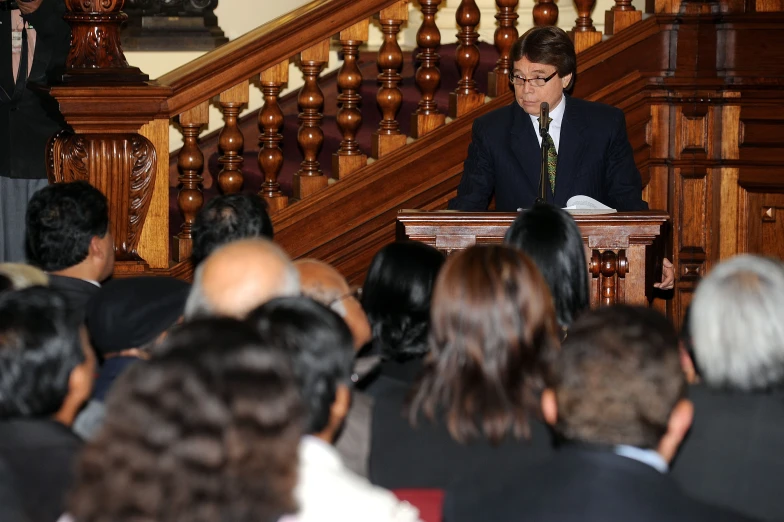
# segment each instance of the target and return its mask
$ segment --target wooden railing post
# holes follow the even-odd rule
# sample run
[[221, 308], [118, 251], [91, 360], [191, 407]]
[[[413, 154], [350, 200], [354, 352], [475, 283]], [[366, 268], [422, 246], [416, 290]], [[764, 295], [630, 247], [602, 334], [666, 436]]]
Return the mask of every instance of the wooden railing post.
[[552, 0], [537, 0], [532, 13], [535, 26], [551, 26], [556, 24], [558, 19], [559, 11], [557, 4]]
[[203, 196], [201, 186], [203, 179], [201, 175], [204, 164], [204, 157], [198, 143], [198, 137], [203, 126], [209, 124], [209, 102], [205, 101], [179, 115], [179, 122], [183, 133], [184, 143], [178, 156], [179, 182], [182, 186], [178, 195], [178, 205], [184, 217], [184, 221], [179, 232], [174, 239], [175, 246], [173, 254], [174, 260], [178, 262], [186, 260], [192, 254], [192, 227], [196, 216], [202, 207], [203, 203]]
[[378, 65], [381, 71], [378, 78], [382, 85], [377, 94], [377, 100], [382, 112], [382, 119], [377, 130], [372, 137], [371, 156], [377, 159], [405, 145], [407, 137], [399, 131], [399, 122], [395, 119], [402, 103], [402, 94], [399, 87], [401, 80], [400, 72], [403, 62], [403, 53], [397, 41], [397, 37], [401, 26], [408, 18], [407, 0], [401, 0], [391, 6], [380, 11], [379, 18], [384, 39], [378, 53]]
[[459, 42], [456, 51], [457, 64], [461, 75], [456, 90], [450, 93], [449, 104], [449, 114], [451, 118], [456, 118], [477, 107], [481, 106], [484, 102], [484, 94], [479, 92], [476, 88], [476, 83], [473, 77], [480, 58], [479, 48], [476, 43], [480, 34], [475, 30], [480, 20], [480, 13], [475, 0], [462, 0], [456, 12], [456, 20], [460, 29], [457, 35]]
[[259, 114], [258, 125], [262, 133], [259, 137], [260, 147], [258, 158], [258, 165], [265, 178], [260, 193], [265, 200], [271, 213], [286, 207], [288, 203], [288, 197], [282, 194], [277, 179], [283, 164], [283, 153], [279, 146], [282, 136], [279, 131], [283, 124], [284, 118], [278, 102], [278, 98], [282, 85], [288, 81], [289, 60], [285, 60], [279, 64], [262, 72], [259, 76], [265, 103]]
[[319, 73], [327, 65], [329, 58], [329, 38], [303, 51], [300, 56], [300, 66], [303, 73], [305, 83], [301, 89], [298, 98], [301, 111], [299, 115], [300, 126], [298, 133], [298, 142], [302, 150], [304, 158], [298, 171], [294, 176], [293, 183], [293, 196], [298, 199], [302, 199], [318, 191], [327, 186], [327, 178], [324, 176], [317, 158], [323, 143], [324, 138], [321, 126], [323, 116], [322, 112], [324, 101], [324, 96], [318, 84]]
[[437, 49], [441, 40], [440, 31], [435, 22], [435, 15], [441, 0], [420, 0], [423, 22], [417, 32], [416, 41], [421, 52], [415, 57], [421, 62], [415, 76], [417, 86], [422, 94], [417, 111], [411, 116], [411, 133], [413, 137], [419, 138], [445, 124], [445, 114], [439, 112], [437, 104], [434, 100], [436, 91], [440, 83], [441, 76], [439, 68], [440, 58]]
[[359, 92], [362, 82], [362, 76], [357, 63], [359, 46], [368, 40], [369, 34], [369, 20], [364, 20], [341, 32], [339, 38], [343, 48], [344, 62], [340, 70], [337, 80], [340, 93], [337, 99], [340, 106], [336, 118], [338, 127], [343, 137], [338, 151], [332, 155], [333, 172], [338, 179], [343, 179], [367, 164], [367, 157], [359, 148], [356, 137], [361, 125], [362, 117], [359, 107], [361, 100]]
[[488, 73], [488, 94], [494, 97], [499, 96], [509, 91], [511, 87], [509, 76], [513, 66], [510, 57], [510, 51], [519, 34], [516, 27], [519, 16], [516, 11], [519, 0], [495, 0], [499, 10], [495, 17], [498, 22], [494, 35], [494, 42], [499, 54], [494, 70]]
[[591, 16], [591, 12], [595, 6], [596, 0], [574, 0], [577, 7], [578, 17], [576, 20], [576, 25], [570, 33], [574, 43], [576, 52], [578, 53], [600, 42], [603, 34], [595, 29]]
[[605, 13], [605, 34], [609, 35], [613, 35], [641, 20], [642, 18], [642, 12], [635, 9], [630, 0], [615, 0], [615, 5]]
[[242, 107], [249, 102], [249, 81], [247, 80], [219, 94], [219, 101], [224, 113], [225, 124], [219, 135], [219, 147], [223, 154], [219, 157], [218, 161], [222, 166], [218, 176], [218, 181], [221, 191], [225, 194], [237, 193], [241, 190], [243, 183], [242, 165], [244, 160], [242, 155], [244, 144], [244, 137], [238, 125], [238, 117]]

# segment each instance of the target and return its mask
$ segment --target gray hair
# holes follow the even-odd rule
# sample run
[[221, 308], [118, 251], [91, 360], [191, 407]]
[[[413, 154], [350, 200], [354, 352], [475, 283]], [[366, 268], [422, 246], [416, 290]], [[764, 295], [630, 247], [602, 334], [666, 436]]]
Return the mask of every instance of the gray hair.
[[751, 255], [740, 255], [718, 265], [698, 286], [692, 303], [690, 328], [697, 365], [707, 385], [747, 391], [767, 388], [779, 384], [784, 377], [784, 265], [778, 260]]

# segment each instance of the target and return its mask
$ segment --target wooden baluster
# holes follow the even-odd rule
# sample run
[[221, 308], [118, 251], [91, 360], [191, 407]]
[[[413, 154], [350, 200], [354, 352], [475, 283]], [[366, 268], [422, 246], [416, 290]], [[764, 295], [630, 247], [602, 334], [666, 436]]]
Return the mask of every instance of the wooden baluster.
[[421, 63], [416, 72], [416, 83], [422, 94], [417, 111], [411, 116], [411, 132], [413, 137], [419, 138], [445, 124], [445, 114], [439, 113], [437, 104], [434, 100], [435, 93], [440, 83], [441, 76], [439, 68], [440, 57], [437, 52], [441, 39], [440, 32], [435, 22], [435, 15], [441, 0], [420, 0], [423, 22], [417, 32], [416, 41], [421, 51], [416, 57]]
[[498, 22], [494, 35], [494, 42], [499, 54], [494, 70], [488, 73], [488, 95], [493, 96], [499, 96], [509, 91], [511, 87], [509, 76], [513, 66], [510, 57], [510, 51], [519, 34], [516, 27], [519, 16], [516, 11], [519, 0], [495, 0], [499, 10], [495, 17]]
[[555, 25], [557, 21], [559, 12], [557, 4], [552, 0], [537, 0], [536, 4], [533, 9], [534, 26], [548, 26]]
[[382, 85], [377, 94], [377, 100], [382, 112], [382, 119], [376, 132], [372, 134], [371, 156], [377, 159], [404, 146], [408, 138], [399, 131], [399, 124], [395, 118], [402, 103], [402, 94], [399, 87], [401, 80], [400, 72], [403, 62], [403, 53], [397, 41], [397, 37], [401, 26], [408, 18], [407, 0], [402, 0], [378, 13], [384, 39], [378, 54], [378, 65], [381, 71], [378, 78]]
[[218, 181], [220, 188], [224, 194], [232, 194], [240, 191], [243, 184], [242, 166], [244, 159], [242, 155], [244, 144], [244, 137], [238, 126], [238, 117], [243, 105], [247, 105], [249, 98], [249, 82], [247, 80], [219, 94], [219, 101], [224, 113], [225, 124], [219, 135], [219, 147], [223, 154], [219, 157], [218, 161], [222, 166], [218, 176]]
[[301, 111], [299, 115], [300, 126], [298, 133], [298, 143], [302, 149], [304, 158], [293, 180], [293, 196], [298, 199], [302, 199], [327, 186], [327, 180], [320, 168], [317, 158], [324, 141], [324, 136], [321, 127], [323, 116], [321, 112], [324, 102], [324, 96], [318, 84], [318, 78], [321, 71], [329, 61], [329, 38], [302, 52], [300, 56], [300, 67], [303, 73], [305, 82], [299, 93], [298, 101]]
[[264, 180], [259, 195], [263, 197], [267, 203], [270, 213], [274, 212], [286, 207], [288, 203], [288, 197], [282, 194], [277, 179], [283, 164], [284, 156], [279, 144], [283, 137], [279, 131], [284, 122], [284, 118], [278, 102], [278, 98], [282, 85], [288, 81], [289, 60], [286, 60], [260, 73], [260, 81], [265, 103], [259, 114], [258, 124], [263, 133], [259, 136], [260, 148], [257, 160], [260, 170], [264, 175]]
[[484, 102], [484, 95], [476, 90], [476, 83], [473, 78], [475, 70], [479, 62], [480, 54], [476, 43], [480, 34], [475, 30], [480, 20], [480, 13], [475, 0], [462, 0], [456, 12], [456, 20], [461, 30], [456, 34], [459, 41], [456, 51], [456, 57], [461, 76], [455, 91], [450, 94], [449, 116], [456, 118], [477, 107], [481, 106]]
[[203, 126], [209, 124], [209, 102], [206, 101], [178, 115], [184, 138], [184, 143], [178, 156], [178, 168], [180, 172], [178, 179], [181, 186], [178, 196], [178, 205], [186, 221], [181, 225], [180, 231], [174, 239], [175, 246], [173, 254], [174, 260], [178, 262], [183, 261], [190, 257], [192, 250], [192, 227], [196, 216], [202, 207], [203, 203], [203, 194], [200, 186], [203, 180], [201, 174], [204, 163], [204, 157], [198, 143], [198, 137]]
[[602, 38], [602, 33], [596, 30], [592, 23], [591, 12], [595, 6], [596, 0], [574, 0], [577, 7], [578, 16], [575, 27], [570, 33], [574, 43], [576, 52], [579, 53], [600, 42]]
[[358, 107], [361, 101], [359, 91], [362, 81], [362, 76], [357, 63], [359, 46], [368, 40], [369, 34], [369, 20], [364, 20], [341, 32], [339, 38], [343, 47], [344, 61], [337, 79], [340, 92], [337, 100], [340, 105], [336, 120], [343, 137], [338, 152], [333, 154], [332, 162], [333, 172], [338, 179], [343, 179], [367, 164], [367, 156], [360, 151], [356, 138], [357, 133], [361, 125], [362, 117], [361, 112]]
[[605, 13], [605, 34], [610, 35], [618, 34], [617, 33], [642, 19], [642, 12], [635, 9], [630, 0], [615, 0], [615, 5]]

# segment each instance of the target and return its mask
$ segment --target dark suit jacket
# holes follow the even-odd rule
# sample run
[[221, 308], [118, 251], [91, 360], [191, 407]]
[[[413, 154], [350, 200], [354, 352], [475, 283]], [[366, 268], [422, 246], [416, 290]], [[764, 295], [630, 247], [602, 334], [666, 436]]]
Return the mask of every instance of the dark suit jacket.
[[447, 494], [444, 507], [444, 522], [569, 522], [573, 521], [618, 522], [721, 522], [748, 520], [738, 515], [689, 498], [678, 488], [672, 478], [643, 463], [616, 455], [612, 451], [570, 447], [564, 447], [551, 459], [540, 465], [520, 472], [515, 476], [495, 477], [491, 475], [474, 477], [476, 482], [499, 480], [493, 489], [483, 488], [490, 492], [480, 496], [473, 494], [470, 488], [452, 490]]
[[54, 421], [43, 419], [15, 419], [0, 421], [0, 458], [6, 463], [9, 470], [14, 477], [14, 486], [28, 515], [30, 522], [55, 522], [64, 511], [65, 495], [73, 482], [75, 458], [82, 446], [82, 441], [68, 428]]
[[688, 494], [707, 502], [723, 505], [765, 520], [784, 521], [784, 497], [780, 483], [784, 475], [784, 390], [777, 390], [767, 393], [736, 393], [714, 390], [702, 385], [692, 386], [689, 393], [695, 407], [695, 418], [690, 432], [673, 464], [672, 475]]
[[403, 414], [408, 386], [399, 386], [396, 391], [391, 388], [381, 395], [375, 396], [370, 457], [370, 481], [387, 489], [412, 488], [430, 488], [445, 489], [455, 482], [467, 477], [476, 476], [481, 470], [503, 466], [512, 460], [523, 470], [528, 466], [546, 459], [551, 453], [551, 440], [548, 429], [537, 421], [532, 421], [532, 437], [530, 441], [508, 439], [496, 447], [485, 440], [479, 440], [463, 445], [452, 439], [443, 422], [435, 423], [422, 419], [414, 429]]
[[92, 298], [101, 288], [87, 281], [76, 278], [49, 274], [49, 286], [58, 290], [65, 295], [69, 303], [72, 319], [78, 323], [82, 323], [85, 317], [87, 305]]
[[[573, 195], [586, 195], [620, 211], [645, 210], [649, 207], [641, 198], [641, 176], [635, 165], [632, 149], [627, 137], [624, 114], [621, 110], [603, 104], [567, 97], [560, 135], [555, 193], [547, 189], [547, 201], [563, 208]], [[539, 193], [541, 151], [529, 115], [515, 102], [476, 119], [473, 126], [472, 138], [457, 196], [449, 202], [449, 209], [468, 211], [485, 211], [494, 193], [496, 210], [511, 212], [532, 206]]]

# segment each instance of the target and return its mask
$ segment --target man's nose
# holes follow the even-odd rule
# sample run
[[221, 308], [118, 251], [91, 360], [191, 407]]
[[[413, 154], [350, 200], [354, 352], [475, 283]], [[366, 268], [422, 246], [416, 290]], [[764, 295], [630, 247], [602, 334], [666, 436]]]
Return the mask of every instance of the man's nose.
[[535, 89], [533, 85], [532, 85], [530, 81], [526, 81], [523, 87], [524, 92], [527, 93], [533, 93], [533, 92]]

